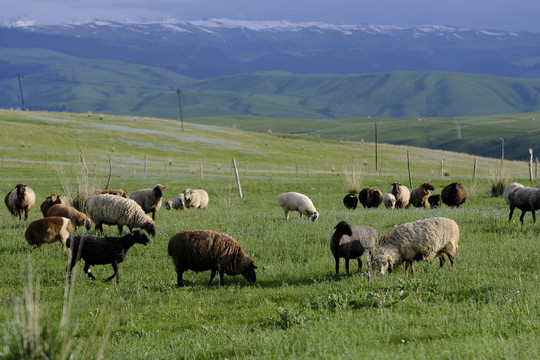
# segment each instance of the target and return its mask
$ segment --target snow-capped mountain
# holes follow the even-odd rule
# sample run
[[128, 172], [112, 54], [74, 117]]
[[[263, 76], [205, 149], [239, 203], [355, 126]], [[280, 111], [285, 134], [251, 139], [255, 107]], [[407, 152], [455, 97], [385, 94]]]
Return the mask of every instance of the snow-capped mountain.
[[536, 77], [540, 72], [537, 57], [540, 53], [540, 34], [532, 33], [459, 28], [441, 25], [403, 26], [361, 24], [352, 25], [315, 22], [263, 21], [242, 21], [226, 19], [211, 19], [195, 21], [165, 19], [157, 22], [128, 23], [100, 20], [80, 24], [44, 25], [28, 20], [13, 21], [0, 28], [0, 47], [39, 47], [87, 58], [107, 58], [164, 67], [191, 77], [200, 78], [258, 71], [282, 70], [300, 74], [323, 73], [340, 74], [397, 71], [444, 71], [467, 72], [523, 77]]

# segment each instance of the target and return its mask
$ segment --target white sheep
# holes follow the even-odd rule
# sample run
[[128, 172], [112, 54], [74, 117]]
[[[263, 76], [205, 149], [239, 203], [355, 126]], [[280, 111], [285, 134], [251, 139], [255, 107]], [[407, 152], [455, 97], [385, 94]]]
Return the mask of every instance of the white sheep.
[[186, 206], [184, 198], [184, 193], [181, 193], [177, 195], [173, 201], [168, 200], [164, 202], [164, 205], [167, 210], [175, 209], [176, 210], [180, 209], [181, 210], [185, 210]]
[[187, 208], [193, 207], [196, 208], [205, 209], [208, 207], [209, 199], [208, 193], [202, 189], [185, 189], [183, 193], [185, 206]]
[[277, 200], [279, 204], [283, 209], [287, 221], [289, 217], [289, 211], [298, 211], [301, 219], [303, 215], [307, 215], [310, 220], [315, 221], [319, 216], [319, 215], [310, 198], [303, 194], [295, 192], [289, 192], [285, 193], [278, 194]]
[[393, 194], [389, 193], [388, 193], [384, 195], [383, 202], [386, 208], [389, 209], [393, 209], [395, 208], [396, 200], [395, 196]]
[[540, 188], [536, 187], [532, 188], [530, 187], [526, 187], [519, 183], [511, 183], [506, 188], [503, 194], [503, 197], [510, 206], [509, 221], [512, 219], [513, 211], [517, 208], [522, 211], [520, 218], [521, 223], [523, 224], [523, 220], [526, 213], [529, 210], [532, 214], [534, 224], [536, 221], [535, 210], [540, 209]]
[[398, 208], [404, 208], [408, 206], [409, 205], [410, 197], [410, 190], [405, 186], [397, 182], [394, 182], [388, 192], [395, 196], [396, 202], [395, 207]]
[[25, 220], [28, 219], [28, 212], [34, 208], [35, 204], [35, 194], [33, 190], [28, 186], [24, 184], [17, 184], [14, 189], [7, 193], [5, 197], [5, 204], [9, 211], [13, 216], [17, 216], [21, 219], [23, 211], [25, 216]]
[[120, 235], [124, 225], [128, 227], [130, 232], [135, 228], [140, 228], [144, 230], [150, 235], [155, 236], [156, 232], [156, 227], [155, 223], [142, 209], [134, 200], [125, 198], [119, 196], [107, 194], [101, 194], [93, 197], [88, 200], [86, 205], [88, 213], [91, 219], [95, 224], [95, 229], [103, 232], [102, 224], [117, 225]]
[[144, 189], [133, 191], [130, 196], [130, 198], [138, 203], [145, 213], [152, 213], [152, 219], [155, 220], [155, 215], [157, 211], [161, 208], [164, 186], [158, 183], [154, 188], [150, 189]]
[[445, 253], [448, 257], [453, 267], [455, 263], [455, 254], [458, 248], [459, 234], [459, 228], [455, 221], [442, 217], [436, 217], [399, 225], [394, 228], [386, 234], [380, 239], [379, 244], [376, 261], [379, 268], [379, 274], [384, 274], [387, 270], [390, 271], [405, 261], [406, 272], [410, 268], [414, 273], [413, 262], [422, 260], [427, 261], [439, 257], [441, 267], [443, 267], [445, 262], [444, 255]]
[[68, 218], [60, 217], [48, 217], [42, 219], [36, 220], [30, 223], [25, 233], [25, 237], [27, 241], [33, 248], [37, 248], [44, 243], [52, 243], [60, 241], [64, 249], [66, 245], [66, 240], [73, 229], [72, 223]]

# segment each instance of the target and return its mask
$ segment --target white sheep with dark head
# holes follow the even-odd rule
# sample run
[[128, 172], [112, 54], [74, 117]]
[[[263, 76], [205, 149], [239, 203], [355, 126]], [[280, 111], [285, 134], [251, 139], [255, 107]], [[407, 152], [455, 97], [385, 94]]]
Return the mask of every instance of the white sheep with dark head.
[[161, 208], [162, 203], [162, 199], [165, 187], [161, 184], [157, 184], [154, 188], [150, 189], [145, 189], [137, 190], [132, 192], [129, 198], [137, 202], [145, 213], [152, 213], [152, 219], [155, 220], [155, 216], [157, 211]]
[[319, 216], [319, 215], [310, 198], [303, 194], [295, 192], [288, 192], [286, 193], [282, 193], [278, 195], [277, 200], [279, 204], [283, 209], [286, 219], [288, 220], [290, 211], [297, 211], [300, 215], [300, 219], [304, 215], [308, 216], [309, 220], [315, 221]]
[[5, 197], [5, 204], [9, 211], [13, 216], [18, 216], [20, 220], [22, 218], [22, 214], [24, 211], [24, 217], [26, 221], [28, 218], [28, 212], [34, 208], [35, 204], [35, 194], [33, 190], [28, 186], [24, 184], [17, 184], [14, 189], [7, 193]]

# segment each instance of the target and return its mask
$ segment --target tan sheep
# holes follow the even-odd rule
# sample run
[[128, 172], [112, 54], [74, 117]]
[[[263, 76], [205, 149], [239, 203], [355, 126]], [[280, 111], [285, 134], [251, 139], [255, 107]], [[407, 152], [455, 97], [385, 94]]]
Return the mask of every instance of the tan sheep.
[[83, 213], [79, 211], [72, 207], [61, 204], [55, 204], [48, 209], [47, 213], [47, 217], [53, 217], [57, 216], [64, 217], [70, 219], [76, 231], [79, 226], [84, 226], [89, 231], [91, 227], [91, 222], [90, 218]]
[[220, 285], [224, 286], [224, 274], [232, 276], [241, 274], [250, 282], [256, 282], [255, 266], [252, 259], [243, 251], [240, 245], [237, 241], [227, 234], [208, 230], [191, 230], [178, 233], [171, 238], [168, 244], [168, 254], [172, 257], [175, 267], [177, 275], [177, 286], [183, 286], [183, 273], [188, 270], [197, 272], [211, 270], [211, 276], [207, 286], [210, 286], [217, 272], [219, 272], [220, 280]]
[[445, 262], [444, 255], [445, 253], [448, 257], [453, 267], [455, 263], [455, 254], [458, 248], [459, 234], [459, 227], [453, 220], [442, 217], [438, 217], [428, 219], [420, 220], [396, 226], [379, 240], [379, 244], [376, 261], [378, 264], [380, 274], [390, 271], [404, 262], [406, 271], [410, 268], [414, 272], [413, 261], [428, 261], [438, 257], [440, 261], [440, 266], [443, 267]]
[[297, 211], [300, 215], [300, 219], [304, 215], [308, 216], [309, 220], [315, 221], [319, 216], [319, 215], [310, 198], [303, 194], [295, 192], [280, 193], [277, 198], [278, 203], [283, 209], [286, 219], [288, 220], [290, 211]]
[[95, 229], [103, 233], [103, 224], [110, 225], [117, 225], [120, 235], [124, 226], [128, 226], [130, 232], [135, 228], [140, 228], [144, 230], [150, 235], [155, 236], [156, 232], [156, 227], [155, 223], [142, 209], [134, 200], [124, 198], [119, 196], [107, 194], [101, 194], [93, 197], [88, 200], [86, 205], [89, 217], [95, 224]]
[[36, 220], [30, 223], [25, 233], [25, 237], [28, 244], [34, 248], [37, 248], [44, 243], [53, 243], [59, 241], [64, 249], [66, 245], [66, 240], [69, 236], [73, 228], [72, 222], [68, 218], [60, 217], [48, 217], [42, 219]]
[[5, 204], [9, 211], [13, 216], [18, 216], [20, 220], [22, 218], [22, 214], [24, 211], [25, 219], [26, 221], [28, 218], [28, 212], [34, 208], [35, 204], [35, 194], [33, 190], [28, 186], [24, 184], [17, 184], [14, 189], [7, 193], [5, 197]]
[[133, 191], [129, 198], [138, 203], [145, 213], [152, 213], [152, 219], [155, 220], [155, 216], [157, 211], [161, 208], [162, 203], [162, 199], [165, 187], [161, 184], [157, 184], [154, 188], [150, 189], [144, 189]]
[[208, 193], [202, 189], [187, 189], [183, 191], [185, 207], [188, 208], [192, 207], [194, 208], [205, 209], [208, 207], [209, 199]]
[[395, 206], [397, 208], [404, 208], [408, 207], [410, 200], [410, 193], [409, 189], [405, 186], [397, 182], [393, 182], [392, 186], [388, 192], [395, 196], [396, 201]]
[[43, 215], [43, 217], [47, 217], [47, 212], [50, 207], [56, 204], [62, 204], [67, 206], [71, 206], [72, 201], [69, 197], [63, 196], [57, 193], [53, 193], [49, 195], [48, 195], [41, 205], [40, 209]]

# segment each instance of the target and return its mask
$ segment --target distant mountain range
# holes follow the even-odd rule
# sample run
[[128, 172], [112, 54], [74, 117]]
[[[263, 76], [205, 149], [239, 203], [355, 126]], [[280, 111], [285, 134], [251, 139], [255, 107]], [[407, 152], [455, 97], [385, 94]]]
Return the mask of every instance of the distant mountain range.
[[347, 25], [312, 22], [296, 23], [281, 21], [256, 22], [221, 19], [194, 21], [169, 20], [151, 23], [124, 23], [101, 21], [80, 24], [42, 25], [27, 21], [17, 21], [0, 26], [0, 108], [21, 108], [22, 102], [17, 74], [21, 74], [21, 84], [27, 107], [31, 109], [82, 112], [100, 112], [174, 118], [180, 116], [177, 89], [182, 89], [183, 117], [234, 115], [249, 115], [279, 118], [332, 119], [362, 116], [389, 117], [452, 117], [540, 111], [540, 33], [491, 31], [440, 26], [381, 26], [365, 24]]
[[261, 22], [220, 19], [188, 21], [170, 19], [153, 23], [123, 23], [108, 21], [96, 21], [82, 24], [42, 25], [27, 21], [17, 21], [0, 27], [0, 47], [39, 47], [82, 58], [111, 59], [159, 67], [193, 78], [205, 78], [253, 72], [278, 70], [301, 74], [363, 74], [399, 71], [436, 71], [478, 73], [502, 76], [529, 78], [540, 77], [540, 33], [512, 32], [467, 29], [445, 26], [382, 26], [365, 24], [347, 25], [314, 22], [296, 23], [284, 21], [271, 21]]

